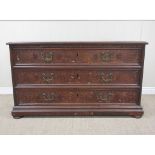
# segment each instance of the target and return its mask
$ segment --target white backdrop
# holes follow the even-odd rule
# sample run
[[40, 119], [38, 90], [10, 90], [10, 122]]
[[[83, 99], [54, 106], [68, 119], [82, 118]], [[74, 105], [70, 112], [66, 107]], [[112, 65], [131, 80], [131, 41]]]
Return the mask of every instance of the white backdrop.
[[11, 81], [10, 62], [9, 53], [9, 49], [7, 45], [6, 47], [6, 42], [27, 41], [86, 41], [146, 41], [150, 43], [146, 48], [146, 52], [144, 72], [143, 87], [155, 87], [155, 28], [155, 21], [0, 21], [0, 87], [12, 87]]

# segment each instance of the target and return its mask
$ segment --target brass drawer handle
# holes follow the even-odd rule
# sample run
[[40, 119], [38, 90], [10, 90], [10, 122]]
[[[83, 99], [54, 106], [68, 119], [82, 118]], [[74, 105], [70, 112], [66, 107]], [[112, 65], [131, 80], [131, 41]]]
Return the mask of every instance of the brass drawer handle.
[[51, 63], [53, 59], [53, 53], [51, 52], [42, 52], [41, 55], [41, 57], [45, 64], [46, 63]]
[[48, 93], [42, 93], [41, 96], [42, 99], [46, 101], [54, 101], [56, 96], [55, 95], [54, 93], [46, 94]]
[[112, 72], [108, 73], [102, 72], [99, 74], [102, 81], [102, 82], [107, 83], [112, 82], [113, 78], [113, 73]]
[[101, 60], [104, 62], [110, 62], [113, 56], [113, 54], [109, 52], [102, 52], [101, 55]]
[[47, 83], [50, 83], [53, 79], [54, 77], [54, 73], [42, 73], [42, 80]]
[[113, 93], [109, 92], [108, 93], [106, 92], [98, 92], [96, 93], [96, 97], [99, 103], [100, 102], [110, 102], [111, 98], [112, 100]]

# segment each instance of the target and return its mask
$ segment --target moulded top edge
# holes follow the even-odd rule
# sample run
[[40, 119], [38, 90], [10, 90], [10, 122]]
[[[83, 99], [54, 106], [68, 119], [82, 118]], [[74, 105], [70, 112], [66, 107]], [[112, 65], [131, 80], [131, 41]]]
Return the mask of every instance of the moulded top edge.
[[65, 45], [74, 44], [76, 45], [77, 44], [148, 44], [148, 42], [144, 41], [86, 41], [88, 42], [84, 41], [79, 42], [74, 41], [76, 42], [70, 41], [66, 41], [64, 42], [7, 42], [6, 45], [38, 45], [38, 44], [43, 45], [58, 44], [56, 45], [62, 44], [67, 44]]

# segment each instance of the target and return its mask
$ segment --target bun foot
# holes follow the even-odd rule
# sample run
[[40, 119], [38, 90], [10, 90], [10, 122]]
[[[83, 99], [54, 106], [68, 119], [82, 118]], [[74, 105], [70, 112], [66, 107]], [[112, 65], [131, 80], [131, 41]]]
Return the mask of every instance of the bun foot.
[[24, 116], [13, 116], [14, 119], [19, 119], [23, 117]]
[[138, 119], [142, 117], [142, 115], [138, 115], [136, 116], [132, 116], [137, 119]]
[[132, 115], [132, 117], [138, 119], [142, 117], [143, 115], [143, 113], [139, 113], [141, 114], [136, 114]]

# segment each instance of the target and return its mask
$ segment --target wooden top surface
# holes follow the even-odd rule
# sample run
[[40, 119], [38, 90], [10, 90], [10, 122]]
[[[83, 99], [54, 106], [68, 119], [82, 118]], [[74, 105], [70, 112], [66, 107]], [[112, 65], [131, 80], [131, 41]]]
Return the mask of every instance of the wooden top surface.
[[52, 44], [56, 45], [60, 45], [61, 43], [61, 45], [65, 44], [63, 45], [76, 44], [74, 45], [83, 44], [95, 44], [93, 45], [98, 44], [98, 45], [107, 44], [148, 44], [147, 42], [143, 41], [89, 41], [85, 42], [85, 41], [78, 42], [74, 41], [76, 42], [70, 41], [72, 42], [67, 41], [65, 42], [9, 42], [5, 44], [10, 45], [51, 45], [49, 44], [53, 45]]

